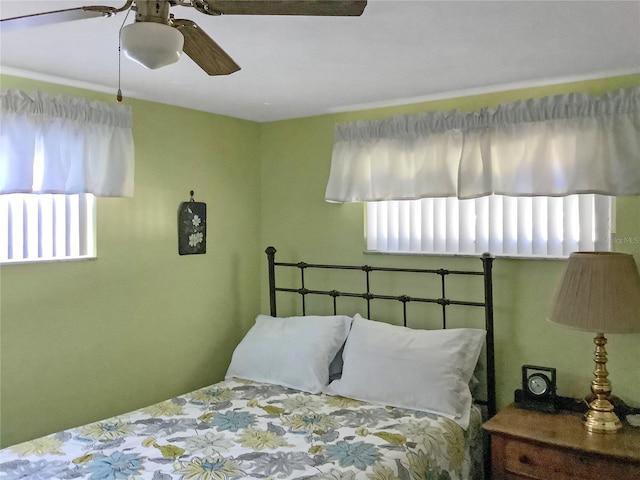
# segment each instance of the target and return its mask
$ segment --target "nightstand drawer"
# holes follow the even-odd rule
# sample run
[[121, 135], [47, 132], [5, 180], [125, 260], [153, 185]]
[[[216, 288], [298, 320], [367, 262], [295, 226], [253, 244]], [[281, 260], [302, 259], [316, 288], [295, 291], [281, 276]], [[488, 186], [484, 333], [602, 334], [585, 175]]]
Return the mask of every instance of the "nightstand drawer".
[[510, 438], [503, 438], [503, 452], [504, 472], [510, 474], [514, 474], [521, 478], [526, 478], [544, 480], [586, 480], [608, 478], [619, 480], [640, 480], [640, 465], [598, 456], [593, 454], [576, 452], [566, 449], [560, 449]]
[[616, 434], [590, 434], [585, 430], [581, 414], [567, 413], [550, 414], [520, 409], [510, 406], [502, 410], [485, 424], [484, 428], [491, 433], [491, 446], [492, 480], [640, 480], [640, 429], [625, 425]]

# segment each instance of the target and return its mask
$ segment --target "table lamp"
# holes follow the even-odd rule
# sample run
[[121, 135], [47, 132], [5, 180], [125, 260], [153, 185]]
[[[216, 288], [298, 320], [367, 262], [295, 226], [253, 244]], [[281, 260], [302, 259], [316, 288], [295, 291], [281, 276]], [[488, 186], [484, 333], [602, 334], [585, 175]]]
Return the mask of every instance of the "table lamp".
[[640, 277], [633, 256], [629, 254], [609, 252], [574, 252], [570, 256], [552, 304], [550, 321], [568, 327], [595, 333], [595, 365], [594, 378], [591, 383], [591, 391], [595, 397], [589, 405], [589, 409], [585, 416], [585, 426], [590, 433], [616, 433], [622, 426], [609, 399], [612, 390], [606, 367], [607, 358], [605, 333], [628, 333], [640, 331]]

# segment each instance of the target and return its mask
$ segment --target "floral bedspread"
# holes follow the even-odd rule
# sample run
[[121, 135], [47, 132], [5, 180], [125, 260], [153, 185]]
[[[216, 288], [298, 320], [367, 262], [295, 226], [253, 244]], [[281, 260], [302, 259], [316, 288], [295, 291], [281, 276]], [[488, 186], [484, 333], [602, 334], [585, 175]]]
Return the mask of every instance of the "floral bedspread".
[[466, 432], [451, 420], [421, 412], [369, 404], [341, 397], [307, 394], [274, 385], [237, 380], [228, 380], [130, 413], [6, 448], [0, 452], [0, 480], [84, 478], [98, 480], [140, 479], [159, 480], [227, 480], [243, 478], [268, 479], [385, 480], [432, 480], [482, 478], [481, 414], [474, 409], [471, 425]]

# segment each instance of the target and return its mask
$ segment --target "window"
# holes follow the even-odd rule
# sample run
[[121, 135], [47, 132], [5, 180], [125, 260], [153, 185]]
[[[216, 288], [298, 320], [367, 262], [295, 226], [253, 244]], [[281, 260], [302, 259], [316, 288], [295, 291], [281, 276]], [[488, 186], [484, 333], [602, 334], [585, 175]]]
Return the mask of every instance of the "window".
[[9, 263], [92, 258], [96, 256], [95, 228], [96, 204], [94, 195], [89, 194], [9, 194], [0, 196], [0, 217], [2, 221], [1, 230], [7, 234], [0, 235], [0, 262]]
[[367, 250], [387, 252], [419, 252], [476, 255], [487, 251], [495, 255], [527, 257], [565, 257], [575, 250], [611, 250], [612, 196], [640, 195], [640, 170], [637, 166], [640, 147], [640, 86], [594, 96], [586, 92], [516, 101], [465, 113], [460, 110], [432, 111], [377, 120], [362, 120], [336, 125], [330, 173], [324, 198], [330, 202], [367, 202]]
[[[92, 258], [96, 256], [95, 230], [96, 220], [95, 196], [91, 194], [51, 194], [15, 193], [0, 195], [0, 206], [1, 232], [7, 232], [0, 237], [0, 263], [11, 263]], [[44, 179], [44, 144], [41, 134], [35, 137], [33, 154], [32, 191], [41, 191]]]
[[96, 197], [129, 197], [133, 195], [134, 177], [134, 149], [131, 127], [131, 107], [104, 103], [81, 98], [49, 95], [43, 92], [27, 92], [9, 89], [0, 91], [0, 111], [2, 118], [0, 125], [0, 263], [30, 262], [96, 257]]
[[407, 253], [461, 254], [477, 255], [486, 252], [499, 256], [561, 258], [579, 250], [610, 250], [612, 200], [610, 196], [582, 194], [562, 197], [512, 197], [495, 195], [463, 200], [455, 198], [429, 198], [414, 200], [367, 202], [366, 215], [366, 242], [368, 251]]

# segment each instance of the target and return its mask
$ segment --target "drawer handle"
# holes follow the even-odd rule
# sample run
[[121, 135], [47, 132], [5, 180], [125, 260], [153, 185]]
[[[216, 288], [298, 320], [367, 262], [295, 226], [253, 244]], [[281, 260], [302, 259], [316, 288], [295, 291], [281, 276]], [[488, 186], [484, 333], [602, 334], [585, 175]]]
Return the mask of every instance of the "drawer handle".
[[519, 458], [520, 463], [524, 464], [528, 464], [530, 463], [530, 459], [525, 455], [521, 455]]

